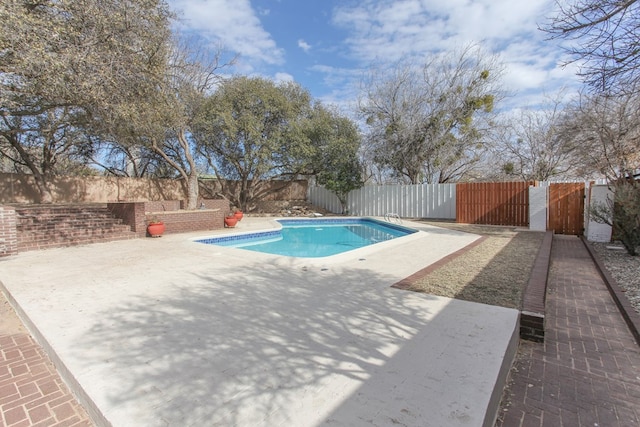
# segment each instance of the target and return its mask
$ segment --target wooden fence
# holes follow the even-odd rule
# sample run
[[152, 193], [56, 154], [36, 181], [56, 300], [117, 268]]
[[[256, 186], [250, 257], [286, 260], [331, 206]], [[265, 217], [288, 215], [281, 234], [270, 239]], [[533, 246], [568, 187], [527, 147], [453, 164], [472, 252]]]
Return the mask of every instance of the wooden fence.
[[578, 235], [582, 235], [584, 231], [585, 201], [585, 182], [579, 183], [553, 183], [549, 185], [549, 218], [548, 229], [553, 231], [557, 234]]
[[[570, 234], [581, 235], [584, 231], [584, 223], [585, 209], [584, 205], [585, 183], [552, 183], [529, 181], [522, 182], [465, 183], [449, 184], [397, 185], [367, 186], [349, 193], [346, 207], [349, 214], [361, 216], [383, 216], [388, 213], [397, 213], [400, 217], [410, 218], [454, 219], [460, 223], [481, 224], [526, 227], [530, 227], [530, 187], [548, 187], [548, 192], [543, 192], [533, 202], [533, 208], [542, 208], [541, 228], [551, 230], [558, 234]], [[331, 192], [321, 187], [309, 187], [309, 202], [335, 213], [342, 213], [342, 207], [336, 196]]]
[[456, 221], [460, 223], [485, 224], [527, 227], [529, 223], [529, 186], [535, 186], [535, 181], [527, 182], [505, 182], [483, 183], [458, 183], [456, 190]]

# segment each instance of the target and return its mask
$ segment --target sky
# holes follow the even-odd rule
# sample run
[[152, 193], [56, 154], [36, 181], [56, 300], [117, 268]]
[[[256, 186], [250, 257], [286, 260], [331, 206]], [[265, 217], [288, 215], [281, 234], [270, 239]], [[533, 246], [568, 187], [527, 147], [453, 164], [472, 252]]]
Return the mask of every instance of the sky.
[[169, 4], [179, 15], [178, 29], [186, 33], [196, 34], [214, 45], [222, 45], [229, 54], [238, 54], [238, 59], [232, 73], [263, 76], [278, 81], [293, 80], [309, 90], [314, 98], [346, 108], [355, 103], [362, 78], [371, 66], [382, 66], [406, 58], [424, 59], [438, 52], [450, 52], [476, 42], [488, 53], [496, 54], [505, 66], [504, 87], [514, 95], [508, 101], [513, 108], [537, 105], [545, 94], [552, 94], [560, 88], [578, 86], [574, 65], [560, 66], [567, 58], [557, 41], [550, 41], [538, 27], [554, 15], [555, 0], [225, 0], [168, 0]]

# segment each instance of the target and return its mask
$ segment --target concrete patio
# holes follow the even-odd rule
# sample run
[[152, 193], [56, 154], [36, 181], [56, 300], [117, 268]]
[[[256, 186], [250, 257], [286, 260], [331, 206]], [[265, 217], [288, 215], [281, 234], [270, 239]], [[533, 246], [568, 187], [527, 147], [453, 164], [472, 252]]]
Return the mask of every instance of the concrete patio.
[[[128, 426], [197, 426], [201, 425], [268, 426], [366, 425], [491, 426], [517, 342], [517, 311], [389, 288], [394, 283], [474, 241], [478, 236], [407, 222], [422, 232], [328, 259], [302, 260], [195, 243], [190, 239], [207, 234], [185, 234], [26, 253], [0, 261], [0, 280], [36, 339], [45, 347], [64, 378], [99, 425]], [[241, 232], [274, 226], [269, 218], [245, 218], [238, 229], [217, 232]]]

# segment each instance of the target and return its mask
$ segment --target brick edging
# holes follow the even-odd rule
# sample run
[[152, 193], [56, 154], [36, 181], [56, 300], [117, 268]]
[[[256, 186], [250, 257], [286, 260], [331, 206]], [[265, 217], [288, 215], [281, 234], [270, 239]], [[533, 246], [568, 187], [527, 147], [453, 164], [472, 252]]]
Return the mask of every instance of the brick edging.
[[480, 237], [462, 248], [446, 256], [424, 268], [401, 280], [390, 287], [405, 290], [410, 290], [414, 283], [415, 283], [437, 269], [466, 252], [477, 246], [486, 240], [488, 236], [480, 236]]
[[616, 281], [610, 274], [604, 266], [602, 261], [595, 251], [590, 243], [581, 235], [581, 240], [587, 249], [610, 293], [636, 341], [640, 347], [640, 314], [637, 313]]
[[65, 364], [48, 341], [36, 326], [7, 288], [1, 280], [0, 282], [0, 290], [5, 296], [7, 301], [18, 317], [35, 343], [42, 348], [43, 352], [48, 358], [55, 368], [62, 381], [76, 399], [82, 406], [87, 413], [92, 423], [97, 426], [111, 427], [112, 425], [107, 419]]
[[529, 280], [523, 294], [520, 318], [520, 337], [527, 340], [539, 342], [544, 341], [544, 326], [547, 283], [553, 238], [553, 231], [546, 231], [531, 271]]

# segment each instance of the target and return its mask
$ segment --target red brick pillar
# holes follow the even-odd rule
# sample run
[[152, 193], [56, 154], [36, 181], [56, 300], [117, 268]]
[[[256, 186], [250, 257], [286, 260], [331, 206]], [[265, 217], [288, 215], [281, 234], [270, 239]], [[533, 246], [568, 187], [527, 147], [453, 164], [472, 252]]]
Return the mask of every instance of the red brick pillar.
[[15, 210], [13, 207], [7, 206], [0, 206], [0, 257], [14, 255], [18, 253], [17, 238], [17, 222]]

